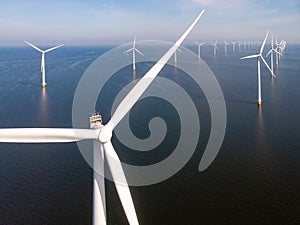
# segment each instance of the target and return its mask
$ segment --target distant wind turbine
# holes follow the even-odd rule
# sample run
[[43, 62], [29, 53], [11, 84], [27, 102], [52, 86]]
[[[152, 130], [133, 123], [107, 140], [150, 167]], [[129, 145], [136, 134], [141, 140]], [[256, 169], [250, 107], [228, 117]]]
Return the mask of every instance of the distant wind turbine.
[[116, 181], [115, 184], [117, 192], [130, 225], [137, 225], [139, 224], [132, 198], [124, 172], [119, 158], [112, 144], [111, 140], [112, 134], [114, 129], [132, 108], [147, 89], [172, 56], [176, 50], [182, 43], [197, 23], [204, 12], [204, 9], [189, 27], [176, 42], [135, 85], [120, 103], [109, 121], [106, 125], [102, 125], [102, 120], [100, 115], [96, 114], [90, 117], [90, 129], [52, 128], [14, 128], [0, 129], [0, 142], [21, 143], [52, 143], [73, 142], [85, 140], [93, 140], [93, 167], [94, 171], [93, 176], [93, 225], [107, 225], [106, 214], [105, 185], [104, 176], [98, 173], [104, 170], [104, 160], [106, 159], [109, 168], [111, 172], [112, 178]]
[[55, 47], [47, 49], [48, 50], [42, 50], [39, 48], [35, 46], [29, 42], [28, 41], [24, 41], [24, 42], [32, 47], [38, 51], [42, 53], [41, 67], [42, 77], [42, 87], [44, 88], [46, 86], [45, 73], [45, 53], [49, 52], [60, 47], [64, 45], [64, 44], [59, 45]]
[[133, 46], [132, 48], [124, 52], [125, 53], [130, 53], [128, 52], [132, 51], [133, 67], [133, 71], [136, 71], [136, 67], [135, 62], [136, 62], [135, 57], [136, 59], [135, 52], [137, 52], [141, 55], [144, 56], [143, 53], [140, 52], [136, 47], [136, 37], [134, 37]]
[[[275, 44], [277, 52], [280, 52], [282, 48], [281, 45], [281, 43], [278, 43], [277, 39], [277, 35], [276, 37], [276, 41]], [[280, 54], [276, 53], [276, 64], [278, 67], [279, 63], [279, 55]]]
[[238, 43], [239, 49], [240, 52], [241, 50], [241, 48], [242, 42], [239, 41]]
[[227, 43], [224, 39], [224, 46], [225, 54], [227, 54], [227, 45], [229, 45], [229, 43]]
[[270, 54], [271, 54], [270, 58], [271, 68], [271, 74], [275, 75], [274, 74], [273, 65], [273, 60], [274, 62], [273, 57], [273, 53], [274, 51], [276, 55], [277, 54], [281, 55], [282, 54], [275, 49], [277, 48], [274, 48], [273, 38], [273, 34], [270, 35], [272, 36], [271, 43], [271, 48], [267, 54], [266, 57]]
[[271, 73], [272, 76], [275, 77], [276, 77], [275, 74], [273, 74], [270, 68], [266, 62], [262, 55], [263, 49], [265, 45], [269, 32], [269, 30], [266, 35], [264, 40], [260, 49], [260, 52], [254, 55], [252, 55], [240, 58], [242, 59], [257, 58], [257, 62], [258, 76], [258, 106], [261, 106], [262, 101], [261, 98], [261, 81], [260, 64], [260, 60], [262, 60]]
[[202, 45], [206, 44], [204, 43], [199, 43], [195, 41], [195, 42], [198, 47], [198, 58], [200, 59], [201, 56], [200, 51], [202, 49], [200, 49]]
[[213, 45], [213, 48], [214, 56], [216, 56], [217, 48], [217, 41], [211, 45]]
[[236, 42], [231, 42], [232, 44], [232, 49], [234, 53], [235, 49]]
[[181, 49], [180, 51], [179, 47], [175, 50], [174, 55], [174, 63], [176, 66], [177, 62], [177, 51], [181, 52]]

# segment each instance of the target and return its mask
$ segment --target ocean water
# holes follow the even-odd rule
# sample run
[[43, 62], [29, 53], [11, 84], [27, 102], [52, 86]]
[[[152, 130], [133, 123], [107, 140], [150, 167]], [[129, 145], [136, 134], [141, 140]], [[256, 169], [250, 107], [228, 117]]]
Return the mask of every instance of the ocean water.
[[[299, 224], [300, 186], [300, 124], [299, 120], [300, 106], [299, 98], [300, 68], [300, 46], [288, 44], [278, 67], [275, 68], [276, 79], [272, 79], [268, 71], [262, 66], [262, 90], [263, 104], [260, 110], [257, 106], [257, 63], [255, 59], [241, 61], [240, 57], [255, 53], [259, 49], [250, 49], [234, 52], [229, 48], [226, 56], [220, 46], [216, 58], [212, 54], [212, 46], [204, 45], [201, 50], [202, 58], [214, 73], [223, 91], [227, 110], [227, 125], [224, 141], [217, 157], [208, 169], [203, 172], [198, 172], [198, 166], [209, 137], [211, 123], [208, 103], [200, 89], [193, 89], [193, 83], [178, 70], [170, 65], [163, 69], [160, 76], [175, 80], [192, 96], [198, 112], [201, 125], [201, 133], [196, 150], [189, 162], [176, 174], [163, 182], [148, 186], [130, 187], [140, 223], [144, 225], [252, 224]], [[92, 171], [81, 155], [76, 144], [8, 144], [0, 143], [0, 224], [92, 224]], [[101, 55], [113, 47], [64, 47], [46, 55], [46, 64], [47, 86], [44, 91], [40, 86], [40, 54], [29, 47], [0, 48], [0, 127], [72, 127], [72, 106], [74, 94], [78, 83], [85, 70]], [[139, 161], [133, 162], [144, 164], [160, 161], [171, 153], [178, 137], [178, 118], [169, 104], [159, 99], [148, 99], [136, 105], [132, 111], [132, 131], [141, 138], [147, 137], [147, 129], [143, 129], [151, 116], [162, 116], [172, 131], [164, 145], [164, 153], [158, 149], [138, 157]], [[115, 76], [105, 87], [103, 92], [105, 101], [101, 101], [96, 105], [106, 122], [109, 118], [111, 104], [119, 89], [133, 79], [130, 67], [126, 67]], [[127, 224], [126, 218], [112, 182], [106, 181], [108, 224]], [[135, 152], [127, 149], [114, 137], [113, 143], [123, 161], [135, 160]], [[136, 78], [141, 77], [154, 63], [139, 63], [137, 67]], [[192, 51], [196, 52], [196, 46], [188, 46]]]

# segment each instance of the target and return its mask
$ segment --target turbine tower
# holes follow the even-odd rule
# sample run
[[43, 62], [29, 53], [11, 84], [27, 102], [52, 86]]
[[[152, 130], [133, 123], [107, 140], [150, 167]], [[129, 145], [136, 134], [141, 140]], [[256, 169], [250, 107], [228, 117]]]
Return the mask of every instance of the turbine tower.
[[224, 39], [224, 50], [226, 55], [227, 53], [227, 45], [229, 45], [229, 43], [227, 43]]
[[234, 53], [235, 49], [236, 42], [231, 42], [232, 44], [232, 49]]
[[140, 52], [136, 47], [136, 37], [134, 37], [133, 46], [132, 48], [124, 52], [125, 53], [130, 53], [128, 52], [132, 51], [133, 67], [133, 71], [135, 72], [136, 71], [136, 67], [135, 63], [136, 59], [135, 61], [136, 55], [135, 57], [135, 52], [137, 52], [141, 55], [144, 56], [143, 53]]
[[[275, 43], [277, 52], [278, 52], [280, 52], [282, 49], [281, 43], [278, 43], [277, 39], [277, 35], [276, 38], [276, 42]], [[278, 68], [279, 62], [279, 54], [277, 53], [276, 55], [276, 65]]]
[[48, 128], [14, 128], [0, 129], [0, 142], [27, 143], [41, 143], [74, 142], [84, 140], [93, 140], [93, 150], [94, 154], [93, 167], [94, 171], [93, 182], [93, 225], [106, 225], [106, 208], [105, 193], [104, 176], [99, 174], [99, 170], [103, 172], [104, 166], [104, 160], [105, 158], [110, 169], [112, 177], [115, 182], [116, 189], [128, 221], [130, 225], [137, 225], [139, 224], [132, 198], [124, 172], [119, 158], [112, 144], [111, 139], [113, 130], [131, 109], [142, 95], [147, 89], [159, 73], [188, 35], [192, 30], [204, 12], [204, 9], [178, 40], [155, 64], [138, 82], [121, 102], [116, 109], [110, 120], [106, 125], [102, 125], [102, 120], [100, 114], [93, 114], [90, 118], [90, 129]]
[[32, 47], [38, 51], [42, 53], [41, 65], [42, 79], [42, 87], [44, 88], [46, 87], [45, 70], [45, 53], [49, 52], [60, 47], [64, 45], [64, 44], [59, 45], [55, 47], [47, 49], [48, 50], [42, 50], [39, 48], [35, 46], [29, 42], [28, 41], [24, 41], [24, 42]]
[[202, 49], [200, 49], [202, 45], [206, 44], [204, 43], [199, 43], [195, 41], [195, 43], [198, 47], [198, 57], [200, 60], [201, 54], [200, 50]]
[[177, 51], [181, 52], [181, 49], [180, 51], [179, 47], [175, 50], [174, 55], [174, 65], [178, 64], [177, 63]]
[[213, 45], [213, 50], [214, 56], [216, 56], [217, 48], [217, 41], [211, 45]]
[[257, 58], [257, 63], [258, 75], [257, 80], [258, 78], [258, 106], [261, 106], [262, 101], [261, 98], [261, 81], [260, 64], [260, 60], [262, 60], [271, 73], [272, 76], [275, 77], [276, 77], [275, 74], [273, 74], [270, 68], [266, 62], [262, 55], [263, 49], [265, 45], [269, 32], [269, 30], [266, 35], [264, 40], [260, 49], [260, 52], [254, 55], [246, 56], [247, 57], [243, 57], [240, 59]]
[[239, 49], [239, 51], [240, 53], [241, 49], [242, 42], [239, 41], [238, 43]]

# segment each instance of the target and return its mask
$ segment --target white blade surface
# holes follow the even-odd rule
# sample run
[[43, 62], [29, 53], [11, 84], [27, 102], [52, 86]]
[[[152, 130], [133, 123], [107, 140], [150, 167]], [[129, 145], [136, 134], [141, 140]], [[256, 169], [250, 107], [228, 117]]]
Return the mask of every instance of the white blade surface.
[[241, 58], [242, 59], [256, 58], [259, 57], [259, 54], [255, 54], [255, 55], [246, 56]]
[[43, 53], [44, 51], [40, 49], [34, 45], [27, 41], [23, 41], [38, 51]]
[[132, 198], [123, 169], [121, 163], [121, 162], [110, 141], [107, 142], [103, 144], [103, 145], [105, 152], [106, 157], [113, 179], [114, 179], [116, 188], [121, 202], [129, 223], [131, 225], [137, 225], [139, 224], [136, 213]]
[[89, 139], [98, 139], [99, 130], [91, 129], [81, 129], [59, 128], [4, 128], [0, 130], [0, 142], [21, 143], [47, 143], [68, 142], [72, 142]]
[[49, 49], [45, 50], [45, 52], [48, 52], [58, 48], [64, 45], [65, 44], [61, 44], [61, 45], [56, 46]]
[[128, 94], [122, 101], [117, 108], [111, 119], [109, 123], [111, 123], [112, 127], [115, 128], [116, 126], [130, 110], [140, 97], [146, 90], [161, 70], [182, 43], [194, 27], [204, 12], [204, 9], [197, 17], [194, 21], [190, 26], [178, 40], [161, 58], [143, 77], [132, 89]]
[[141, 52], [137, 49], [135, 47], [135, 49], [140, 55], [144, 56], [142, 52]]
[[132, 48], [124, 52], [124, 54], [134, 50], [134, 48]]
[[283, 56], [280, 52], [275, 49], [273, 49], [276, 53], [282, 56]]
[[269, 33], [269, 32], [268, 30], [264, 40], [260, 50], [260, 54], [262, 54], [263, 50], [264, 47]]
[[266, 58], [274, 49], [271, 48], [267, 54], [266, 53]]
[[267, 63], [263, 57], [262, 56], [260, 57], [268, 69], [271, 73], [271, 75], [275, 78], [276, 77], [274, 73], [272, 71]]

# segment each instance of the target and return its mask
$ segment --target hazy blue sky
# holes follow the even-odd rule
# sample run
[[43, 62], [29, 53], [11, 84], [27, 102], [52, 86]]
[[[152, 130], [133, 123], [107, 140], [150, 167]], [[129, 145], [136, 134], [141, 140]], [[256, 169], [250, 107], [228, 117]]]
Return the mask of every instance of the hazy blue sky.
[[196, 40], [200, 41], [227, 40], [262, 40], [267, 29], [277, 34], [279, 39], [285, 39], [289, 42], [300, 42], [300, 0], [294, 0], [132, 0], [128, 1], [122, 0], [0, 0], [0, 45], [24, 45], [23, 40], [28, 40], [40, 45], [47, 44], [56, 44], [62, 42], [69, 45], [80, 44], [109, 44], [124, 43], [132, 40], [135, 34], [138, 40], [160, 39], [173, 42], [191, 22], [202, 9], [206, 9], [205, 14], [187, 41]]

